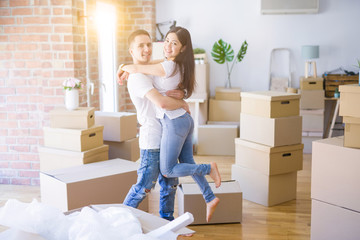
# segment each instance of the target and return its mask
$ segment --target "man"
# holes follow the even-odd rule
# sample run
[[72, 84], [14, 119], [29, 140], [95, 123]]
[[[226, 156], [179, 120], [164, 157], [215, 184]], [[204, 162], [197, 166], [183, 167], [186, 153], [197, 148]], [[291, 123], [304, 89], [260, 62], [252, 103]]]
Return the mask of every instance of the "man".
[[[128, 80], [128, 89], [130, 97], [137, 111], [137, 116], [140, 126], [140, 138], [139, 142], [141, 154], [141, 164], [138, 170], [138, 176], [137, 183], [132, 186], [124, 201], [125, 205], [131, 206], [136, 208], [150, 190], [155, 186], [158, 177], [161, 188], [160, 193], [160, 200], [159, 213], [161, 217], [169, 220], [173, 220], [174, 204], [175, 195], [178, 182], [178, 178], [166, 178], [162, 176], [159, 169], [161, 132], [162, 128], [160, 122], [155, 116], [155, 108], [154, 104], [168, 110], [172, 110], [182, 108], [188, 110], [188, 106], [185, 101], [161, 95], [153, 86], [153, 81], [151, 77], [143, 74], [130, 74]], [[133, 59], [134, 64], [146, 64], [150, 62], [152, 51], [152, 45], [149, 33], [143, 30], [137, 30], [130, 35], [128, 41], [129, 47], [129, 51]], [[122, 73], [121, 66], [118, 71], [118, 76], [119, 84], [122, 84], [120, 77]], [[182, 91], [177, 92], [173, 92], [173, 96], [178, 96]]]

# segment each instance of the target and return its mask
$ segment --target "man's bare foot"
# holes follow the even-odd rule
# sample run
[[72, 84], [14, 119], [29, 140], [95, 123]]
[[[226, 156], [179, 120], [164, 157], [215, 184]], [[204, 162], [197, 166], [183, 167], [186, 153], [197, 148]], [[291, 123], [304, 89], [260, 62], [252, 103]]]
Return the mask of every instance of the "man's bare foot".
[[221, 183], [221, 178], [220, 174], [218, 170], [217, 164], [215, 162], [211, 162], [210, 164], [211, 166], [210, 177], [214, 180], [216, 188], [220, 187]]
[[206, 204], [207, 206], [207, 214], [206, 219], [208, 223], [210, 221], [213, 214], [216, 208], [220, 201], [220, 199], [216, 197], [215, 199], [214, 199], [210, 202]]

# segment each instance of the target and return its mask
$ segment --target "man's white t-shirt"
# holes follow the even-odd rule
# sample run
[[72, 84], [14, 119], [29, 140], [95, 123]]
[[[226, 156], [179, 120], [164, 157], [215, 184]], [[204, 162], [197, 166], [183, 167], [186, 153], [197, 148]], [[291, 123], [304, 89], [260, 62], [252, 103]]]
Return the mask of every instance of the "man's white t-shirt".
[[139, 145], [140, 149], [159, 149], [160, 147], [162, 128], [159, 119], [156, 118], [156, 112], [154, 104], [148, 99], [145, 96], [148, 92], [154, 88], [153, 80], [150, 76], [139, 73], [129, 74], [128, 82], [127, 86], [130, 97], [137, 111], [137, 118], [140, 125], [141, 125], [140, 130]]
[[[181, 80], [181, 74], [178, 68], [174, 74], [175, 69], [177, 64], [173, 61], [165, 61], [161, 63], [164, 69], [166, 74], [165, 77], [159, 77], [155, 76], [154, 79], [154, 86], [159, 92], [160, 93], [165, 96], [166, 95], [166, 91], [171, 90], [177, 89], [179, 84]], [[156, 108], [156, 117], [160, 119], [164, 118], [164, 114], [166, 114], [168, 118], [173, 119], [183, 115], [183, 114], [187, 112], [182, 108], [181, 108], [174, 110], [167, 110], [157, 107]]]

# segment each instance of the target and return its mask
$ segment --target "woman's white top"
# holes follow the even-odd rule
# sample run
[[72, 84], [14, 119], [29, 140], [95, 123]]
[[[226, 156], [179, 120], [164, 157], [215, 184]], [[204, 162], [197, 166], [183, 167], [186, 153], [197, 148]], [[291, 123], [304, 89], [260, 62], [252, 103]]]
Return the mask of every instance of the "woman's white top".
[[[181, 73], [179, 68], [177, 68], [177, 64], [173, 61], [165, 61], [161, 63], [164, 69], [166, 74], [165, 77], [154, 77], [154, 86], [161, 94], [165, 96], [166, 95], [166, 91], [171, 90], [177, 89], [179, 84], [181, 81]], [[172, 119], [176, 118], [182, 115], [187, 112], [182, 108], [181, 108], [174, 110], [166, 110], [159, 107], [156, 107], [156, 117], [160, 119], [164, 118], [165, 113], [168, 118]], [[174, 73], [175, 68], [176, 72]]]

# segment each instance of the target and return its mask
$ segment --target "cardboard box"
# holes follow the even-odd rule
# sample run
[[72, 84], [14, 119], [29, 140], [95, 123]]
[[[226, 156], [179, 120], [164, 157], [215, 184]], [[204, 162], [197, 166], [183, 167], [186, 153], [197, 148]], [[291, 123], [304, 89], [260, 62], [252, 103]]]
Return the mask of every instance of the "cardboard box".
[[[198, 103], [196, 100], [190, 98], [185, 100], [188, 103], [192, 118], [193, 118], [195, 124], [197, 120], [198, 122], [198, 124], [206, 124], [206, 123], [208, 119], [208, 100], [203, 100], [202, 102], [200, 99]], [[198, 116], [196, 116], [197, 110], [196, 112], [196, 107], [197, 103], [199, 108], [198, 112]]]
[[360, 149], [343, 147], [343, 137], [334, 137], [313, 142], [312, 166], [311, 181], [311, 197], [318, 200], [360, 212], [360, 189], [357, 184], [360, 182], [360, 176], [359, 172], [360, 166]]
[[96, 125], [92, 127], [87, 129], [75, 129], [57, 128], [43, 127], [44, 137], [44, 146], [47, 147], [56, 148], [66, 150], [83, 152], [103, 145], [103, 132], [104, 126], [98, 126]]
[[273, 147], [289, 145], [299, 144], [301, 143], [302, 121], [302, 116], [297, 116], [278, 118], [270, 118], [257, 116], [241, 113], [240, 130], [240, 138], [250, 141]]
[[132, 161], [137, 161], [140, 157], [139, 138], [137, 137], [132, 139], [121, 142], [104, 141], [105, 144], [109, 145], [109, 157], [110, 159], [119, 158]]
[[95, 113], [95, 108], [91, 107], [80, 107], [76, 109], [71, 111], [64, 108], [58, 108], [51, 111], [50, 112], [50, 127], [55, 128], [68, 128], [81, 129], [85, 129], [89, 128], [93, 126], [95, 122], [94, 111]]
[[344, 137], [344, 146], [347, 147], [360, 148], [360, 118], [348, 117], [344, 116], [343, 119], [344, 124], [345, 122]]
[[344, 208], [324, 202], [312, 199], [311, 215], [311, 240], [355, 240], [359, 239], [360, 233], [360, 213], [349, 209]]
[[205, 124], [210, 125], [234, 125], [238, 126], [238, 136], [240, 136], [240, 121], [236, 122], [232, 122], [220, 121], [207, 121], [207, 123]]
[[235, 148], [234, 139], [238, 137], [238, 126], [234, 125], [199, 125], [198, 130], [198, 138], [197, 155], [235, 155]]
[[209, 64], [207, 63], [203, 63], [205, 64], [195, 64], [195, 79], [196, 83], [195, 88], [190, 98], [200, 98], [206, 94], [206, 96], [210, 93], [209, 84]]
[[318, 109], [316, 110], [300, 110], [300, 114], [302, 117], [302, 127], [303, 131], [317, 132], [321, 132], [322, 134], [324, 127], [324, 109]]
[[109, 159], [108, 155], [109, 151], [109, 145], [102, 145], [102, 146], [85, 151], [82, 152], [65, 150], [53, 148], [43, 147], [39, 146], [38, 149], [40, 160], [40, 170], [45, 171], [54, 169], [58, 169], [76, 166], [96, 162], [107, 160]]
[[340, 93], [340, 104], [339, 115], [342, 116], [347, 116], [360, 118], [360, 104], [356, 104], [360, 102], [360, 85], [356, 84], [352, 84], [348, 85], [340, 85], [339, 89]]
[[120, 142], [131, 139], [136, 137], [137, 133], [137, 118], [135, 113], [123, 112], [105, 112], [95, 111], [95, 124], [104, 125], [104, 140], [109, 141], [115, 141]]
[[[137, 171], [139, 164], [130, 161], [117, 159], [105, 161], [67, 168], [40, 172], [40, 178], [41, 200], [42, 202], [56, 207], [63, 211], [67, 211], [92, 204], [103, 204], [122, 203], [132, 185], [136, 183], [137, 179]], [[139, 208], [145, 211], [149, 210], [147, 197], [140, 205]]]
[[241, 95], [240, 97], [241, 89], [242, 88], [232, 88], [216, 87], [215, 90], [215, 99], [218, 100], [238, 101], [241, 101]]
[[224, 121], [237, 122], [240, 120], [241, 102], [242, 101], [232, 101], [222, 100], [210, 99], [209, 102], [209, 121]]
[[258, 91], [256, 92], [242, 92], [241, 95], [242, 100], [241, 107], [241, 112], [247, 114], [271, 118], [276, 118], [294, 116], [299, 116], [299, 103], [300, 95], [298, 94], [281, 92], [269, 91]]
[[243, 198], [250, 201], [266, 206], [271, 206], [295, 199], [296, 199], [297, 173], [296, 171], [289, 173], [274, 175], [269, 176], [255, 170], [242, 167], [238, 165], [234, 164], [232, 167], [232, 171], [231, 178], [238, 181], [243, 191]]
[[303, 153], [310, 154], [312, 153], [312, 145], [313, 141], [315, 141], [323, 139], [323, 133], [321, 132], [302, 132], [302, 142], [304, 146]]
[[324, 82], [323, 78], [319, 77], [310, 77], [306, 78], [304, 77], [300, 77], [300, 89], [303, 90], [323, 90], [324, 88]]
[[325, 102], [324, 98], [324, 90], [301, 90], [300, 93], [301, 93], [300, 106], [301, 109], [324, 109]]
[[215, 195], [221, 200], [215, 211], [210, 222], [206, 222], [206, 204], [202, 194], [197, 184], [195, 183], [184, 183], [179, 186], [177, 191], [178, 207], [179, 215], [188, 212], [192, 213], [194, 217], [194, 222], [191, 224], [206, 224], [223, 223], [242, 222], [242, 194], [239, 183], [235, 181], [228, 182], [222, 182], [220, 188], [215, 188], [214, 183], [209, 183], [210, 186]]
[[254, 170], [266, 175], [273, 175], [287, 173], [297, 171], [303, 169], [303, 144], [298, 144], [279, 147], [271, 147], [256, 143], [247, 141], [236, 137], [235, 142], [235, 164], [247, 168]]

